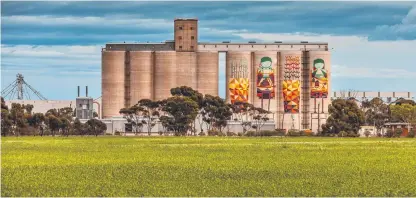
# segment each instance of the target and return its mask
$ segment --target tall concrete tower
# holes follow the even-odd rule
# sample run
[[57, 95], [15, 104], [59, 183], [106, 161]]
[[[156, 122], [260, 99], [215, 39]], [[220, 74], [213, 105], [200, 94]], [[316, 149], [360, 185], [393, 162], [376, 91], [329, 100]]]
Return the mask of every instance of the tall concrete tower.
[[194, 52], [197, 50], [198, 40], [198, 20], [196, 19], [175, 19], [174, 22], [174, 31], [175, 47], [175, 51], [180, 52]]

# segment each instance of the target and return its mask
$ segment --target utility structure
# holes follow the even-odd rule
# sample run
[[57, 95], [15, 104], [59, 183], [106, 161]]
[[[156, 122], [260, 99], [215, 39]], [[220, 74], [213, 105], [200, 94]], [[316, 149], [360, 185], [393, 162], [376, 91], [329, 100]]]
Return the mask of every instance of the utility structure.
[[41, 100], [47, 100], [40, 92], [35, 89], [24, 80], [24, 76], [22, 74], [18, 73], [16, 76], [16, 80], [14, 81], [1, 91], [1, 95], [6, 99], [13, 100], [13, 99], [22, 100], [31, 100], [31, 94], [33, 97], [33, 95], [40, 99]]

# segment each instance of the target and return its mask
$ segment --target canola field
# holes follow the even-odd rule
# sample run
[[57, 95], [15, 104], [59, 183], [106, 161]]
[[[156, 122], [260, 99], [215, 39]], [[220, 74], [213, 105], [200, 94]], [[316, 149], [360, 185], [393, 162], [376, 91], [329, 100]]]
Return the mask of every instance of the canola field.
[[416, 139], [402, 138], [398, 139], [376, 138], [320, 138], [314, 137], [294, 138], [186, 137], [31, 137], [6, 137], [1, 139], [1, 196], [28, 196], [33, 197], [66, 196], [77, 197], [116, 196], [120, 197], [159, 196], [269, 196], [402, 196], [416, 197]]

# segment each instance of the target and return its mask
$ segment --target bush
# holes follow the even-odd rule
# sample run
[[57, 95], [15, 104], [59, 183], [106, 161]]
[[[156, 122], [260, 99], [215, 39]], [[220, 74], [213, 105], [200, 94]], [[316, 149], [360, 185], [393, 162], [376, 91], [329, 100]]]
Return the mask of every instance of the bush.
[[410, 130], [407, 136], [409, 138], [414, 138], [416, 133], [416, 129], [411, 129], [413, 130]]
[[403, 131], [403, 129], [399, 128], [397, 128], [394, 132], [394, 136], [396, 137], [400, 137], [402, 135]]
[[220, 132], [214, 129], [212, 129], [208, 131], [208, 136], [217, 136], [219, 133]]
[[360, 135], [361, 134], [351, 131], [348, 133], [348, 137], [359, 137]]
[[237, 134], [233, 132], [227, 132], [226, 135], [229, 136], [236, 136]]
[[242, 136], [243, 136], [245, 135], [241, 132], [237, 133], [237, 135], [241, 137]]
[[207, 135], [203, 132], [198, 133], [199, 136], [203, 136]]
[[394, 133], [392, 129], [387, 129], [385, 136], [385, 137], [389, 137], [389, 138], [393, 137]]
[[365, 136], [368, 137], [369, 137], [371, 133], [367, 128], [364, 133]]
[[248, 131], [243, 135], [250, 137], [255, 137], [256, 135], [255, 131]]
[[301, 136], [301, 135], [300, 131], [299, 131], [295, 129], [290, 129], [287, 134], [289, 136], [296, 137]]
[[285, 136], [286, 134], [286, 130], [284, 129], [275, 129], [276, 135], [279, 136]]
[[348, 137], [348, 133], [344, 131], [342, 131], [338, 133], [338, 137]]
[[121, 132], [119, 131], [115, 131], [115, 133], [113, 134], [117, 135], [121, 135]]

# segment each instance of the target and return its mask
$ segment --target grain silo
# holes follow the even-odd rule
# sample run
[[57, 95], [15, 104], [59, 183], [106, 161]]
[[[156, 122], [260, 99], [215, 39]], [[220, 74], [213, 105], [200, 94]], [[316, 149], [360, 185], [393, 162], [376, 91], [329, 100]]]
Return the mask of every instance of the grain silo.
[[125, 51], [103, 51], [102, 54], [102, 112], [103, 118], [115, 116], [119, 115], [119, 110], [125, 107], [125, 102], [124, 98], [125, 92], [125, 69]]

